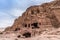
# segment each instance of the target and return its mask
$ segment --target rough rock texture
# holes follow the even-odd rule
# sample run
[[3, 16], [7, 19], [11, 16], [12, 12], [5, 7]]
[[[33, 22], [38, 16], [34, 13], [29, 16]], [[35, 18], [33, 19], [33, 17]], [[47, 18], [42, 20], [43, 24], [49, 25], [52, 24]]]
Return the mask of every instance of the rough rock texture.
[[[32, 6], [28, 8], [27, 9], [23, 14], [23, 15], [16, 19], [13, 25], [11, 26], [13, 27], [6, 28], [5, 32], [6, 31], [19, 31], [21, 35], [22, 35], [25, 36], [27, 34], [31, 36], [33, 36], [37, 34], [38, 35], [39, 33], [40, 35], [42, 31], [53, 30], [53, 28], [59, 28], [60, 26], [60, 13], [59, 15], [60, 11], [60, 1], [52, 1], [54, 2], [46, 3], [45, 3], [41, 5], [36, 6]], [[25, 34], [25, 35], [24, 35], [24, 34]]]
[[[12, 26], [5, 29], [4, 33], [9, 33], [7, 34], [14, 32], [15, 33], [19, 33], [18, 37], [17, 35], [18, 38], [21, 37], [25, 38], [37, 36], [35, 35], [46, 35], [44, 34], [53, 35], [60, 35], [60, 29], [59, 31], [60, 27], [60, 0], [57, 1], [53, 1], [49, 3], [45, 3], [41, 5], [38, 5], [32, 6], [28, 8], [27, 9], [22, 15], [23, 16], [21, 16], [17, 18]], [[16, 38], [16, 40], [17, 40], [17, 39]], [[38, 40], [39, 40], [39, 39], [38, 38]], [[43, 40], [43, 39], [42, 38], [42, 40]]]

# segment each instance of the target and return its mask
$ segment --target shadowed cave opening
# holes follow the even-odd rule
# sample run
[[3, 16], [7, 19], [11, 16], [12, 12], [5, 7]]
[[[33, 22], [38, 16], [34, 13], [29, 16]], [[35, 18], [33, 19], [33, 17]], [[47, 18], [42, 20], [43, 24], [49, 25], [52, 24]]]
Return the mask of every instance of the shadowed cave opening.
[[23, 36], [25, 36], [25, 38], [31, 37], [31, 33], [27, 32], [28, 33], [24, 33]]
[[22, 36], [20, 35], [16, 36], [19, 38]]
[[37, 28], [39, 28], [38, 25], [37, 21], [36, 23], [30, 24], [33, 26], [32, 29]]
[[24, 27], [30, 27], [30, 24], [25, 24]]

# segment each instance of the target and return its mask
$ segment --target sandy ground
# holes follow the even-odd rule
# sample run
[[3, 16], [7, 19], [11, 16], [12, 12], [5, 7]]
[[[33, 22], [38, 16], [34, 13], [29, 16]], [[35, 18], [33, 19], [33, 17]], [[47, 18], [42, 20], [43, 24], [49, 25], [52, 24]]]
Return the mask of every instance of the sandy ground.
[[[12, 33], [14, 32], [10, 33], [4, 34], [6, 33], [2, 34], [0, 34], [0, 40], [60, 40], [60, 35], [48, 35], [45, 33], [44, 33], [40, 35], [35, 36], [30, 38], [19, 38], [17, 37], [18, 33]], [[51, 33], [58, 31], [56, 30], [60, 30], [58, 29], [50, 32], [53, 32]], [[0, 29], [1, 30], [3, 31], [3, 29]]]
[[28, 38], [17, 38], [16, 35], [12, 34], [10, 34], [8, 35], [0, 36], [0, 40], [60, 40], [60, 35], [42, 35], [34, 37]]

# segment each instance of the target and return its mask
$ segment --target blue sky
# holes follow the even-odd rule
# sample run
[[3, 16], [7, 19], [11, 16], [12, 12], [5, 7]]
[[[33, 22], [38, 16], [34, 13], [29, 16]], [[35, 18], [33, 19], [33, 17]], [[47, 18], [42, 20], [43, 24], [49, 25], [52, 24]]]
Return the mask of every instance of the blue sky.
[[4, 28], [12, 25], [15, 19], [19, 16], [21, 16], [24, 11], [29, 7], [35, 5], [39, 5], [43, 3], [53, 1], [51, 0], [0, 0], [0, 28]]

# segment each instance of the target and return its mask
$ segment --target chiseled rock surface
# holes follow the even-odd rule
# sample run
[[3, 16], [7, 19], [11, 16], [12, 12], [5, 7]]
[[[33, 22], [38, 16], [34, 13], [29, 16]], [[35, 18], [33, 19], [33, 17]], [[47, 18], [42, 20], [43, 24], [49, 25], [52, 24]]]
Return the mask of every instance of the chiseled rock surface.
[[2, 32], [0, 34], [0, 40], [60, 40], [60, 0], [56, 1], [53, 1], [49, 3], [45, 3], [41, 5], [38, 5], [32, 6], [28, 8], [27, 9], [22, 15], [23, 16], [21, 16], [17, 18], [12, 26], [7, 28]]

